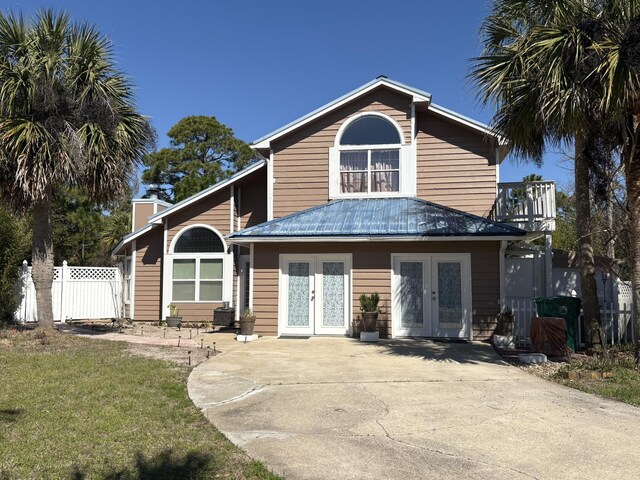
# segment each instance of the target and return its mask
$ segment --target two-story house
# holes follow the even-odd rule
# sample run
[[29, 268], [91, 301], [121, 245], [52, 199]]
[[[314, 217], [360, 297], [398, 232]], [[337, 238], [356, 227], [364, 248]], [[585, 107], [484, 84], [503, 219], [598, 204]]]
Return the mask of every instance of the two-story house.
[[213, 310], [225, 301], [236, 306], [236, 314], [248, 305], [257, 316], [255, 331], [264, 335], [296, 335], [349, 334], [359, 313], [359, 295], [379, 292], [382, 310], [378, 326], [381, 336], [406, 336], [486, 338], [492, 333], [504, 294], [504, 258], [508, 246], [541, 235], [553, 221], [552, 185], [499, 185], [499, 168], [508, 147], [484, 125], [433, 103], [429, 93], [380, 77], [256, 141], [252, 147], [261, 160], [229, 178], [173, 206], [154, 199], [134, 200], [133, 230], [113, 252], [125, 258], [129, 315], [142, 321], [166, 318], [169, 304], [175, 304], [187, 320], [211, 320]]

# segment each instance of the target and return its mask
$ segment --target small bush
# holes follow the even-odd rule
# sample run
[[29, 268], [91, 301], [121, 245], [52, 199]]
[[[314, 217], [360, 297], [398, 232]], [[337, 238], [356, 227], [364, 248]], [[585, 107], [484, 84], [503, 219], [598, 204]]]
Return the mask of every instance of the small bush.
[[6, 207], [0, 206], [0, 325], [13, 321], [15, 312], [20, 304], [21, 286], [19, 282], [21, 277], [20, 265], [28, 250], [26, 226], [10, 212]]

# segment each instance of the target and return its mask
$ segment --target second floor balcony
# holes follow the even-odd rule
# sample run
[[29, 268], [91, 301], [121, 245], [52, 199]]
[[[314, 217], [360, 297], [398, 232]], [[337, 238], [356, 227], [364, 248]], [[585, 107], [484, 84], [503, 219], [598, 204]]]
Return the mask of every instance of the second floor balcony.
[[499, 183], [496, 200], [488, 216], [495, 221], [508, 223], [529, 232], [538, 233], [553, 232], [555, 228], [556, 209], [555, 198], [555, 183], [551, 181], [539, 181], [535, 182], [521, 182]]

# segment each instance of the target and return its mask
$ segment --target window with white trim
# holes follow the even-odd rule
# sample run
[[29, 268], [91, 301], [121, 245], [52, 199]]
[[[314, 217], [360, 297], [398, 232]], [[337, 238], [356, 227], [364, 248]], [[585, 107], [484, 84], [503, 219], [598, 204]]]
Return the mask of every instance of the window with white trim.
[[131, 280], [132, 276], [132, 256], [127, 256], [124, 260], [122, 265], [123, 273], [123, 278], [124, 282], [123, 289], [124, 303], [129, 304], [131, 300], [131, 292], [132, 284]]
[[412, 144], [403, 145], [403, 137], [399, 126], [385, 115], [373, 112], [361, 114], [346, 123], [336, 140], [335, 147], [330, 148], [330, 197], [388, 196], [415, 195], [415, 156]]
[[359, 118], [352, 122], [343, 133], [340, 140], [340, 193], [400, 192], [400, 154], [401, 140], [397, 129], [387, 120], [379, 116], [367, 115]]
[[172, 257], [172, 302], [221, 302], [223, 297], [224, 258], [225, 247], [221, 238], [212, 230], [202, 227], [196, 227], [185, 231], [180, 235], [175, 244]]

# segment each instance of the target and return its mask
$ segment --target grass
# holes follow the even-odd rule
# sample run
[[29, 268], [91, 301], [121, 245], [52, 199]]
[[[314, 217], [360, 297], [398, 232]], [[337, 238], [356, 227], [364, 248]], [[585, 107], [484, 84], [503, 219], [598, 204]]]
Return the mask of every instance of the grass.
[[126, 344], [87, 339], [58, 334], [0, 332], [0, 479], [55, 479], [62, 478], [85, 479], [197, 479], [212, 478], [235, 479], [273, 479], [278, 478], [234, 446], [208, 422], [188, 398], [186, 385], [189, 369], [166, 361], [138, 357], [126, 352]]
[[[568, 364], [562, 367], [554, 376], [554, 380], [565, 385], [590, 393], [598, 394], [604, 397], [635, 405], [640, 407], [640, 368], [634, 364], [632, 346], [623, 346], [610, 349], [602, 354], [596, 354]], [[594, 379], [581, 378], [573, 380], [568, 380], [562, 377], [570, 370], [612, 372], [612, 378]]]

